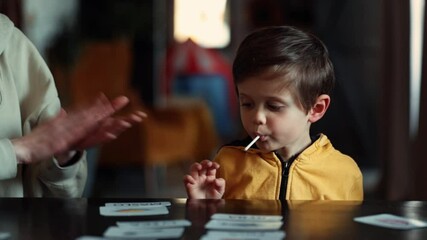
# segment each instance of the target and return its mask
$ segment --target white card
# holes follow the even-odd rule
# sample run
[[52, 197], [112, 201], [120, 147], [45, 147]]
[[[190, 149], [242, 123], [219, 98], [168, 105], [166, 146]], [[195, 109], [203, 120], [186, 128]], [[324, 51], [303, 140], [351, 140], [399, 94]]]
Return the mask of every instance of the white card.
[[217, 220], [213, 219], [208, 222], [205, 226], [206, 229], [228, 230], [243, 230], [247, 231], [266, 230], [275, 230], [280, 229], [283, 223], [281, 221], [279, 222], [266, 222], [244, 221], [235, 221]]
[[232, 214], [216, 213], [211, 216], [211, 219], [221, 220], [240, 221], [281, 221], [283, 216], [279, 215], [260, 215], [240, 214]]
[[419, 220], [402, 217], [390, 214], [379, 214], [375, 215], [361, 217], [358, 217], [354, 218], [354, 221], [358, 222], [387, 228], [400, 229], [404, 230], [418, 228], [426, 227], [427, 226], [427, 222], [421, 221]]
[[181, 219], [179, 220], [166, 220], [146, 221], [121, 221], [117, 222], [118, 227], [123, 228], [139, 228], [137, 229], [144, 228], [171, 228], [184, 227], [191, 226], [191, 222], [185, 219]]
[[151, 208], [143, 207], [113, 207], [101, 206], [100, 209], [100, 214], [103, 216], [142, 216], [157, 215], [161, 215], [168, 214], [169, 212], [167, 208], [168, 207], [149, 207]]
[[164, 207], [171, 206], [171, 203], [169, 202], [164, 201], [162, 202], [118, 202], [106, 203], [105, 206], [110, 207], [144, 207], [148, 208], [155, 207]]
[[214, 231], [210, 230], [212, 231], [208, 231], [206, 235], [202, 236], [201, 240], [238, 240], [242, 239], [259, 240], [263, 240], [267, 239], [272, 240], [279, 240], [284, 239], [286, 235], [284, 231], [244, 231], [246, 232], [238, 231]]
[[113, 226], [107, 229], [104, 233], [104, 237], [113, 238], [139, 239], [151, 239], [156, 238], [154, 239], [175, 238], [180, 238], [184, 232], [184, 228], [163, 228], [141, 229], [139, 230], [135, 229], [125, 228], [121, 228]]

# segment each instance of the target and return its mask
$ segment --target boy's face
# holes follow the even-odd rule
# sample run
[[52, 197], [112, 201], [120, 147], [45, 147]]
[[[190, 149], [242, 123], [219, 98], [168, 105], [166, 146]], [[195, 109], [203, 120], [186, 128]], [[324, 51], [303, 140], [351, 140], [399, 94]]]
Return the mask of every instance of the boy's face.
[[241, 119], [243, 126], [249, 135], [253, 138], [260, 134], [260, 138], [256, 143], [258, 148], [266, 152], [281, 150], [285, 155], [290, 156], [297, 153], [306, 147], [311, 142], [309, 134], [310, 123], [308, 113], [306, 113], [294, 99], [288, 89], [283, 87], [283, 80], [279, 78], [266, 80], [255, 77], [251, 77], [242, 82], [237, 85], [239, 96]]

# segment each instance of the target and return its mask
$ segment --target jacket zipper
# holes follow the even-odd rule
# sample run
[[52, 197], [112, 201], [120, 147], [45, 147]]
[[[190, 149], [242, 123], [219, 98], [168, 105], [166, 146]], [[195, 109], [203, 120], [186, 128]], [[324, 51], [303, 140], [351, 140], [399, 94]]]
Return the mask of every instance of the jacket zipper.
[[276, 155], [279, 159], [282, 165], [282, 179], [280, 187], [279, 199], [282, 200], [286, 200], [286, 195], [288, 182], [289, 176], [290, 168], [296, 158], [296, 156], [291, 157], [288, 161], [284, 161], [280, 154], [276, 154]]
[[[286, 200], [286, 196], [288, 181], [290, 169], [291, 166], [296, 159], [304, 150], [292, 156], [286, 161], [284, 161], [281, 155], [276, 152], [274, 152], [280, 161], [282, 165], [282, 179], [280, 187], [279, 198], [281, 200]], [[320, 137], [320, 135], [315, 136], [317, 137], [311, 137], [311, 143], [310, 145]]]
[[290, 165], [289, 161], [284, 161], [282, 157], [278, 154], [275, 155], [279, 158], [279, 159], [282, 165], [282, 178], [280, 188], [279, 199], [284, 200], [285, 200], [286, 195], [287, 187], [289, 172]]

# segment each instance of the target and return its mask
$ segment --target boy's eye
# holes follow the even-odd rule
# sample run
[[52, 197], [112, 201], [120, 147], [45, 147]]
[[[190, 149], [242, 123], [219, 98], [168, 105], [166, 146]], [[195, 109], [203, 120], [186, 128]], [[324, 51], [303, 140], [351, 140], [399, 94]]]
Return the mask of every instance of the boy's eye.
[[241, 107], [250, 107], [253, 105], [251, 103], [247, 102], [242, 102], [241, 105]]
[[272, 111], [280, 111], [283, 107], [282, 105], [270, 104], [267, 105], [268, 109], [270, 109]]

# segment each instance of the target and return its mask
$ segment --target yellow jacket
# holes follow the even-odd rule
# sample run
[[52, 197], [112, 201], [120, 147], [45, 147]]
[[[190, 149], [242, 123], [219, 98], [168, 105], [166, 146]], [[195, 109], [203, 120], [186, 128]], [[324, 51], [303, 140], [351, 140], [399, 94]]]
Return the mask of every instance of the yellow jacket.
[[[333, 147], [330, 140], [323, 134], [299, 155], [293, 162], [290, 167], [286, 195], [286, 200], [363, 200], [363, 178], [360, 170], [354, 160], [350, 157], [341, 153]], [[220, 164], [220, 168], [217, 173], [218, 177], [223, 177], [226, 181], [226, 186], [223, 198], [234, 199], [279, 199], [280, 187], [282, 180], [282, 163], [274, 152], [264, 153], [257, 149], [252, 148], [245, 152], [243, 146], [224, 146], [220, 150], [214, 160]]]

